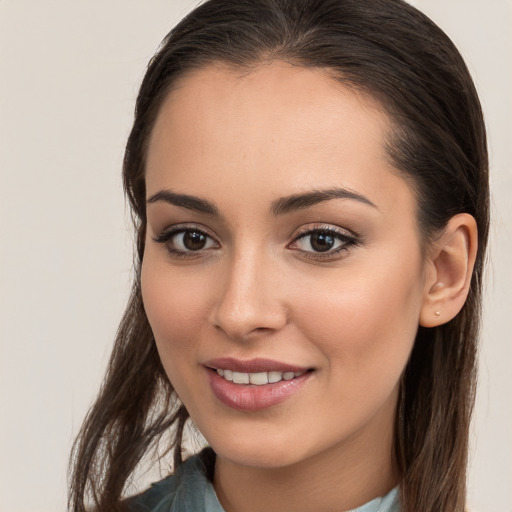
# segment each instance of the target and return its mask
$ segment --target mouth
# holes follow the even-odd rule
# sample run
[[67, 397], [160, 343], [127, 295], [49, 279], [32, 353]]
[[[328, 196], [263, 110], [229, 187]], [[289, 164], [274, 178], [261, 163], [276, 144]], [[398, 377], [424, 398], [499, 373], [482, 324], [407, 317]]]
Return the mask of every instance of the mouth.
[[256, 411], [268, 408], [283, 402], [294, 395], [309, 381], [314, 369], [296, 366], [276, 361], [264, 359], [240, 360], [229, 358], [221, 358], [203, 363], [209, 378], [210, 386], [214, 395], [225, 405], [231, 408], [246, 411]]
[[300, 377], [305, 373], [313, 370], [308, 370], [300, 372], [294, 372], [268, 371], [252, 373], [244, 372], [238, 372], [227, 369], [219, 368], [215, 370], [217, 374], [227, 381], [232, 382], [236, 384], [249, 385], [249, 384], [259, 386], [277, 383], [283, 381], [288, 381]]

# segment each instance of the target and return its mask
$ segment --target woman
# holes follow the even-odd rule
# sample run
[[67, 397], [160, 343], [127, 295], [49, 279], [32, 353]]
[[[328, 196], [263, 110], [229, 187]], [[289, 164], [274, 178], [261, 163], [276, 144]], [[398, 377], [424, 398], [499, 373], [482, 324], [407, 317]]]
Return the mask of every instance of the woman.
[[[271, 510], [460, 511], [464, 510], [468, 433], [473, 397], [483, 264], [488, 228], [488, 185], [485, 131], [478, 98], [463, 60], [446, 35], [420, 12], [399, 0], [209, 0], [192, 12], [168, 35], [149, 66], [137, 100], [135, 120], [125, 154], [124, 181], [136, 223], [138, 260], [132, 297], [122, 322], [103, 388], [76, 441], [70, 508], [83, 511], [87, 493], [97, 510], [183, 510], [234, 511]], [[139, 496], [123, 501], [123, 491], [141, 458], [168, 433], [167, 450], [174, 449], [175, 474]], [[183, 429], [189, 416], [212, 447], [183, 463], [181, 448]]]

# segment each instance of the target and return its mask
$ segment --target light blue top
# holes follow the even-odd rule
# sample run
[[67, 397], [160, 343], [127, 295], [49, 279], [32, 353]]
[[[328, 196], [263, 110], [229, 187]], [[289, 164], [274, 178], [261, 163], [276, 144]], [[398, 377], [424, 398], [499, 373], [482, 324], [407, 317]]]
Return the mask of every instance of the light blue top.
[[[129, 501], [129, 512], [225, 512], [217, 498], [214, 488], [206, 476], [204, 465], [198, 454], [185, 462], [176, 473], [153, 485], [145, 492]], [[397, 489], [395, 488], [383, 497], [375, 499], [360, 507], [347, 512], [399, 512], [400, 508]]]

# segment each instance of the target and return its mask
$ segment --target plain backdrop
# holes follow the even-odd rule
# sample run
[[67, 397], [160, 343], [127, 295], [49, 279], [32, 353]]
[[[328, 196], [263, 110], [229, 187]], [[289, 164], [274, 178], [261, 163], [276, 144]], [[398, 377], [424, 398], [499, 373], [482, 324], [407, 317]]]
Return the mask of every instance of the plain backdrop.
[[[131, 276], [132, 244], [129, 219], [122, 195], [120, 173], [124, 144], [130, 127], [135, 95], [147, 62], [165, 34], [197, 2], [189, 0], [0, 0], [0, 451], [0, 512], [56, 512], [65, 510], [67, 459], [72, 440], [99, 386], [129, 288]], [[471, 507], [482, 512], [512, 512], [512, 349], [510, 320], [512, 316], [512, 174], [510, 166], [512, 159], [512, 4], [510, 0], [418, 0], [413, 3], [426, 12], [452, 37], [467, 61], [479, 89], [489, 128], [493, 199], [491, 252], [481, 355], [481, 376], [474, 426], [469, 486]]]

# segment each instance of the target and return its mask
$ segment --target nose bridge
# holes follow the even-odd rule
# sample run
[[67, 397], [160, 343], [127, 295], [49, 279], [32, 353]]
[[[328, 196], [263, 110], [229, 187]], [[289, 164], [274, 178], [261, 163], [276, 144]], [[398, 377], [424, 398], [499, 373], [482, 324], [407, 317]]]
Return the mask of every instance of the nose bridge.
[[279, 296], [279, 290], [275, 283], [278, 272], [275, 261], [271, 258], [261, 246], [254, 245], [243, 250], [234, 251], [231, 257], [227, 260], [222, 283], [213, 316], [213, 323], [230, 337], [236, 339], [244, 339], [252, 333], [277, 330], [284, 326], [287, 320], [285, 308]]

